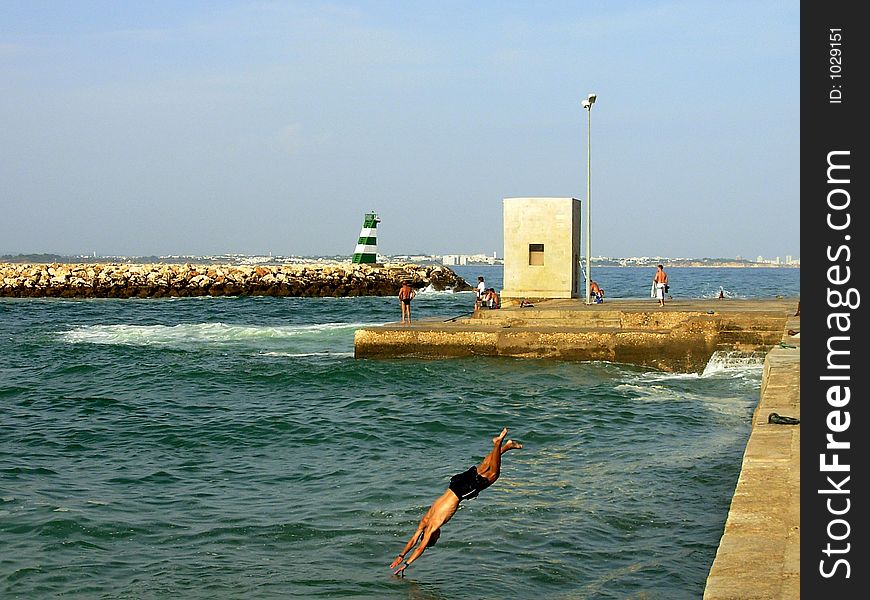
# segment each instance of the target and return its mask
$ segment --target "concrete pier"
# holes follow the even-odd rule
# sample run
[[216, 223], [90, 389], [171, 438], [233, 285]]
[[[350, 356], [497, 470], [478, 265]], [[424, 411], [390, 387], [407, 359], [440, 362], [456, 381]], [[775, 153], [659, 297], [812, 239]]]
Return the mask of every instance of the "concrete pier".
[[786, 321], [797, 310], [798, 298], [783, 299], [699, 299], [670, 301], [660, 308], [654, 300], [616, 299], [597, 305], [587, 305], [577, 299], [548, 300], [523, 309], [517, 306], [495, 310], [484, 309], [455, 319], [427, 319], [405, 326], [395, 323], [357, 330], [355, 334], [355, 356], [360, 357], [396, 357], [411, 356], [434, 357], [480, 355], [609, 361], [644, 366], [670, 372], [701, 372], [715, 351], [755, 352], [768, 350], [780, 342]]
[[800, 419], [800, 337], [789, 336], [788, 331], [800, 331], [800, 317], [791, 317], [787, 323], [781, 342], [768, 353], [765, 359], [760, 399], [753, 415], [751, 434], [743, 457], [742, 466], [718, 550], [707, 580], [703, 600], [791, 600], [800, 598], [800, 425], [787, 425], [768, 423], [770, 413]]

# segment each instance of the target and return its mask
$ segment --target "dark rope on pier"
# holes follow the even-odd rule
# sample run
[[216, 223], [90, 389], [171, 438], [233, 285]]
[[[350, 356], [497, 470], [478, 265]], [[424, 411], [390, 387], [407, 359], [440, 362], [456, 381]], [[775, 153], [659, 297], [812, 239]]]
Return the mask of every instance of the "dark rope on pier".
[[451, 318], [444, 321], [442, 322], [450, 322], [454, 321], [459, 318], [466, 316], [473, 315], [475, 311], [471, 311], [471, 312], [464, 313]]

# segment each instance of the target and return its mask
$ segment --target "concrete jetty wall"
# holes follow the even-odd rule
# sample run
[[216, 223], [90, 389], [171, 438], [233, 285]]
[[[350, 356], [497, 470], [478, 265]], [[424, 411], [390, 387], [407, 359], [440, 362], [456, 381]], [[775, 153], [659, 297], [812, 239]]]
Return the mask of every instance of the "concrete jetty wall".
[[800, 316], [793, 316], [787, 323], [780, 343], [766, 355], [759, 402], [753, 414], [752, 428], [744, 454], [741, 469], [718, 549], [706, 582], [703, 600], [742, 600], [749, 599], [792, 600], [800, 597], [800, 425], [769, 423], [770, 413], [800, 419], [800, 338], [788, 334], [800, 330]]
[[664, 309], [647, 300], [611, 300], [602, 305], [585, 305], [582, 300], [566, 299], [536, 303], [533, 308], [514, 307], [496, 310], [480, 310], [472, 316], [450, 320], [428, 320], [416, 322], [410, 327], [393, 324], [363, 328], [355, 332], [355, 356], [362, 358], [415, 356], [436, 357], [479, 355], [609, 361], [643, 366], [671, 372], [702, 372], [715, 351], [757, 352], [769, 350], [780, 341], [786, 318], [796, 310], [798, 299], [718, 300], [689, 300], [669, 302]]
[[456, 291], [470, 290], [468, 283], [447, 267], [410, 264], [320, 264], [268, 266], [196, 264], [22, 264], [2, 263], [0, 267], [0, 297], [66, 297], [149, 298], [189, 296], [235, 296], [246, 295], [315, 297], [332, 296], [385, 296], [397, 294], [403, 280], [410, 280], [416, 289], [432, 286], [436, 290], [452, 289]]

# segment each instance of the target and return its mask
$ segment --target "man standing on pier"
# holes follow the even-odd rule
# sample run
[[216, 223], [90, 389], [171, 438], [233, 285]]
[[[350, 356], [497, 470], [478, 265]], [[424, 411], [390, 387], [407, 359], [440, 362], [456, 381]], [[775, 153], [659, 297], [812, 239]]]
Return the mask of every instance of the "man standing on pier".
[[398, 295], [401, 305], [402, 317], [402, 324], [405, 324], [406, 318], [409, 326], [411, 323], [411, 301], [416, 295], [416, 291], [411, 286], [409, 281], [403, 281], [403, 282]]
[[659, 301], [659, 305], [663, 307], [666, 290], [668, 283], [668, 277], [663, 269], [663, 265], [660, 263], [657, 267], [657, 271], [653, 279], [656, 290], [656, 297]]

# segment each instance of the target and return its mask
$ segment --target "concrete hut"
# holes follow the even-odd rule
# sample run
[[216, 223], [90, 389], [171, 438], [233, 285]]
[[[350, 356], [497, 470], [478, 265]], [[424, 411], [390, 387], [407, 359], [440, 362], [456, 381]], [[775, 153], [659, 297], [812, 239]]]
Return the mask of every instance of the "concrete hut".
[[504, 282], [501, 296], [503, 303], [514, 303], [524, 299], [533, 300], [575, 298], [581, 297], [579, 265], [580, 256], [581, 200], [568, 197], [523, 197], [504, 199]]

